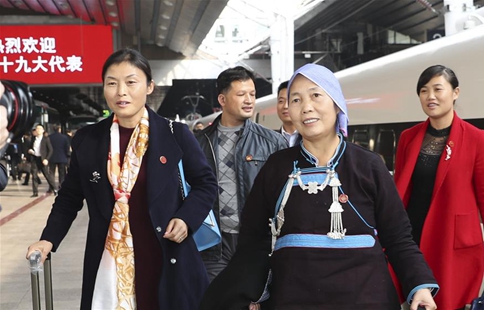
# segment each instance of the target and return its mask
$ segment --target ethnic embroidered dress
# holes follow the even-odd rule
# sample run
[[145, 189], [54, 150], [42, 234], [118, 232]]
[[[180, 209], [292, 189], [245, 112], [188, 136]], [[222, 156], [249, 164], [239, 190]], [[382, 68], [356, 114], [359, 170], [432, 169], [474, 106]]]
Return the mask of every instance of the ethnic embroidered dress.
[[[227, 304], [220, 303], [222, 309], [237, 309], [228, 305], [233, 305], [238, 298], [243, 299], [250, 295], [254, 302], [260, 297], [261, 291], [250, 293], [252, 284], [247, 284], [247, 293], [229, 289], [223, 278], [231, 282], [247, 277], [247, 261], [260, 270], [270, 267], [272, 271], [272, 282], [269, 287], [270, 298], [267, 302], [270, 309], [286, 310], [299, 309], [354, 309], [383, 310], [400, 309], [400, 304], [387, 267], [387, 257], [402, 281], [405, 294], [410, 297], [420, 285], [437, 288], [436, 282], [416, 244], [412, 241], [410, 224], [389, 173], [378, 155], [348, 142], [345, 149], [341, 147], [335, 157], [340, 159], [335, 169], [340, 185], [330, 186], [331, 178], [324, 190], [309, 195], [308, 189], [315, 187], [307, 182], [302, 186], [295, 180], [284, 208], [284, 222], [267, 267], [260, 268], [259, 259], [254, 259], [254, 254], [263, 258], [262, 247], [267, 256], [271, 253], [271, 228], [266, 224], [269, 218], [273, 220], [276, 205], [284, 199], [279, 197], [290, 175], [299, 169], [306, 171], [315, 167], [308, 159], [308, 155], [300, 146], [277, 152], [270, 157], [256, 179], [242, 215], [242, 224], [238, 251], [218, 284], [224, 284]], [[331, 212], [335, 202], [334, 188], [338, 188], [337, 201], [343, 212]], [[335, 238], [331, 223], [341, 223], [339, 238]], [[253, 285], [261, 290], [260, 282]], [[341, 222], [334, 219], [335, 215], [341, 218]]]

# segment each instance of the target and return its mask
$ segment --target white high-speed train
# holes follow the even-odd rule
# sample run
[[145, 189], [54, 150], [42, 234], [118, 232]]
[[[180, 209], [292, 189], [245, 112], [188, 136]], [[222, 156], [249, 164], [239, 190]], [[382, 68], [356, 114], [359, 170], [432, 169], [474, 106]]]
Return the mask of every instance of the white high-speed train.
[[[395, 150], [399, 135], [405, 129], [426, 119], [426, 115], [422, 111], [416, 89], [418, 79], [423, 70], [432, 65], [441, 64], [453, 69], [459, 80], [461, 92], [454, 108], [459, 116], [484, 130], [484, 25], [465, 31], [412, 47], [335, 73], [340, 82], [347, 102], [349, 117], [348, 139], [381, 154], [384, 158], [390, 171], [393, 171]], [[276, 113], [277, 98], [275, 94], [257, 99], [253, 121], [276, 130], [282, 125]], [[220, 112], [198, 119], [207, 126]]]

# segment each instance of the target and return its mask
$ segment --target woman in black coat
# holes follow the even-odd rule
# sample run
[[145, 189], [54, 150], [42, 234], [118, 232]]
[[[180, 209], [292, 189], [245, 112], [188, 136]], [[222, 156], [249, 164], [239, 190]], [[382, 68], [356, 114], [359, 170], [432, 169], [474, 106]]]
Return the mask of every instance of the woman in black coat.
[[[147, 95], [152, 93], [154, 86], [148, 61], [135, 50], [123, 49], [112, 54], [105, 63], [102, 74], [105, 98], [113, 114], [105, 120], [78, 130], [72, 141], [72, 155], [68, 173], [50, 214], [40, 241], [30, 245], [27, 256], [36, 250], [41, 251], [43, 260], [51, 250], [56, 251], [86, 199], [89, 212], [89, 224], [84, 264], [81, 309], [158, 309], [169, 310], [178, 309], [191, 310], [196, 309], [208, 284], [208, 278], [192, 235], [196, 231], [208, 214], [216, 195], [216, 180], [198, 144], [187, 126], [169, 121], [153, 112], [146, 104]], [[183, 163], [186, 180], [191, 186], [191, 191], [184, 200], [181, 194], [178, 166], [180, 159]]]

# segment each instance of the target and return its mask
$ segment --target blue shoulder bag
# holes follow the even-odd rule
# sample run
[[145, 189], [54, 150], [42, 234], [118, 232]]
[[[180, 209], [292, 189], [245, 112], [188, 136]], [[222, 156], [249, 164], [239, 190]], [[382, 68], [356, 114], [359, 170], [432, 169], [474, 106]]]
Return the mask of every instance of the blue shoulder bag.
[[[221, 242], [221, 235], [213, 210], [211, 209], [208, 215], [205, 219], [200, 227], [194, 232], [192, 236], [196, 244], [199, 251], [202, 251], [218, 244]], [[178, 164], [179, 175], [180, 185], [182, 193], [182, 199], [184, 199], [188, 194], [190, 190], [190, 185], [186, 182], [182, 161], [181, 159]], [[170, 119], [170, 128], [173, 134], [174, 133], [172, 123]]]
[[[196, 244], [199, 251], [202, 251], [216, 245], [221, 242], [221, 236], [219, 228], [214, 215], [213, 210], [211, 210], [198, 230], [193, 233], [193, 238]], [[184, 176], [183, 167], [182, 161], [180, 160], [178, 165], [179, 169], [180, 182], [182, 187], [182, 195], [184, 199], [190, 190], [190, 185], [186, 181]]]

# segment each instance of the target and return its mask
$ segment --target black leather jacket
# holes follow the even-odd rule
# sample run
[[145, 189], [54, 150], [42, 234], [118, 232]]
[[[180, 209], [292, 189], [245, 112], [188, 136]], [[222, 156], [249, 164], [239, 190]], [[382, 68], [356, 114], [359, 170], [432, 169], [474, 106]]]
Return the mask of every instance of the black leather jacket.
[[[287, 143], [281, 134], [262, 126], [247, 119], [240, 133], [236, 144], [235, 157], [237, 181], [237, 194], [239, 215], [240, 215], [255, 178], [269, 156], [276, 151], [287, 148]], [[206, 157], [209, 164], [218, 178], [217, 153], [217, 127], [221, 118], [220, 114], [214, 121], [212, 125], [197, 133], [196, 137]], [[222, 250], [221, 244], [218, 245], [201, 252], [203, 258], [207, 260], [217, 260], [221, 258]], [[213, 207], [215, 216], [220, 226], [219, 211], [219, 201], [218, 194]]]

